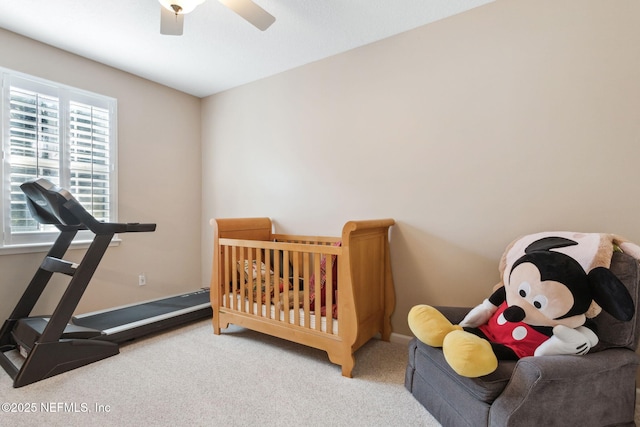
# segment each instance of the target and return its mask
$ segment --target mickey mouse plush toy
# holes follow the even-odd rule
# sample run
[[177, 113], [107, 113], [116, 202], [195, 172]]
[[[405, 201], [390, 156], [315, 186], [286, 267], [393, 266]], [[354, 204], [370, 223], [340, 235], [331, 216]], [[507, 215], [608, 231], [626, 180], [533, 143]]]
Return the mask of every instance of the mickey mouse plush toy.
[[620, 321], [629, 321], [635, 313], [634, 303], [625, 286], [607, 267], [599, 266], [586, 270], [577, 259], [562, 252], [563, 248], [578, 245], [577, 241], [560, 236], [548, 235], [529, 243], [520, 257], [512, 260], [503, 273], [503, 286], [498, 287], [489, 298], [471, 310], [459, 325], [453, 325], [436, 308], [426, 305], [414, 306], [408, 316], [410, 329], [419, 340], [432, 347], [442, 347], [446, 361], [460, 376], [477, 377], [489, 374], [497, 368], [498, 360], [515, 360], [527, 356], [567, 354], [585, 354], [598, 343], [598, 337], [588, 326], [587, 314], [595, 304]]

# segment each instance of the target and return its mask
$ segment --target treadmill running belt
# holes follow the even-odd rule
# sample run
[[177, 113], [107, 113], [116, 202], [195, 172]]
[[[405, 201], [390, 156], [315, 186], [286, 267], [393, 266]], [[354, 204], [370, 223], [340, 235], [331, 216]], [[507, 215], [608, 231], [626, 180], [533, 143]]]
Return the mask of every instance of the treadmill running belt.
[[127, 307], [119, 308], [85, 317], [74, 318], [74, 324], [99, 330], [106, 330], [120, 326], [181, 310], [209, 302], [209, 293], [204, 291], [194, 293], [176, 296]]

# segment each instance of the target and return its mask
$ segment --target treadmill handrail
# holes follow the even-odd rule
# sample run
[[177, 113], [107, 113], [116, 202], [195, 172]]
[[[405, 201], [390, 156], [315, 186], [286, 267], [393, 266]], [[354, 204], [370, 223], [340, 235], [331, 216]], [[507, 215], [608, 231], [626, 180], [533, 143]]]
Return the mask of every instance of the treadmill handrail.
[[97, 220], [82, 207], [74, 198], [64, 203], [63, 207], [72, 213], [83, 224], [91, 231], [97, 235], [112, 234], [132, 232], [151, 232], [156, 230], [156, 223], [119, 223], [101, 222]]
[[69, 191], [56, 185], [44, 178], [38, 178], [24, 182], [21, 187], [27, 198], [29, 210], [37, 221], [44, 224], [54, 224], [60, 231], [88, 229], [97, 235], [103, 235], [132, 232], [151, 232], [156, 230], [156, 224], [152, 223], [145, 224], [137, 223], [118, 223], [102, 222], [95, 219]]

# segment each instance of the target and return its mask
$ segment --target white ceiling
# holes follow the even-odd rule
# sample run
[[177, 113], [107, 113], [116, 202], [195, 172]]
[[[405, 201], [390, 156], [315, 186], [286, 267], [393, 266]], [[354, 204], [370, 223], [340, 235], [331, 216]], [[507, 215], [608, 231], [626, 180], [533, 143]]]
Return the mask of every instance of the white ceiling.
[[490, 0], [253, 0], [277, 18], [275, 22], [266, 32], [261, 32], [216, 0], [208, 0], [184, 17], [184, 36], [160, 36], [160, 5], [157, 0], [0, 0], [0, 27], [199, 97], [203, 97], [346, 51], [494, 1]]

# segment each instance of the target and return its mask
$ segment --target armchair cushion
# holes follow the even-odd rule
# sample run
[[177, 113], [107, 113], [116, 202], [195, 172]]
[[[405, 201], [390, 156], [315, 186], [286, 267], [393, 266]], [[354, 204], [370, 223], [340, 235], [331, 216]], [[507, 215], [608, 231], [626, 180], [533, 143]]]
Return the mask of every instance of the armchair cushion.
[[444, 358], [444, 354], [441, 350], [429, 346], [415, 339], [415, 352], [411, 353], [415, 359], [414, 363], [416, 366], [429, 365], [434, 369], [438, 369], [442, 377], [449, 381], [455, 382], [468, 393], [478, 400], [491, 404], [503, 391], [507, 384], [510, 380], [516, 363], [515, 361], [501, 361], [495, 371], [488, 375], [476, 378], [463, 377], [454, 372]]

